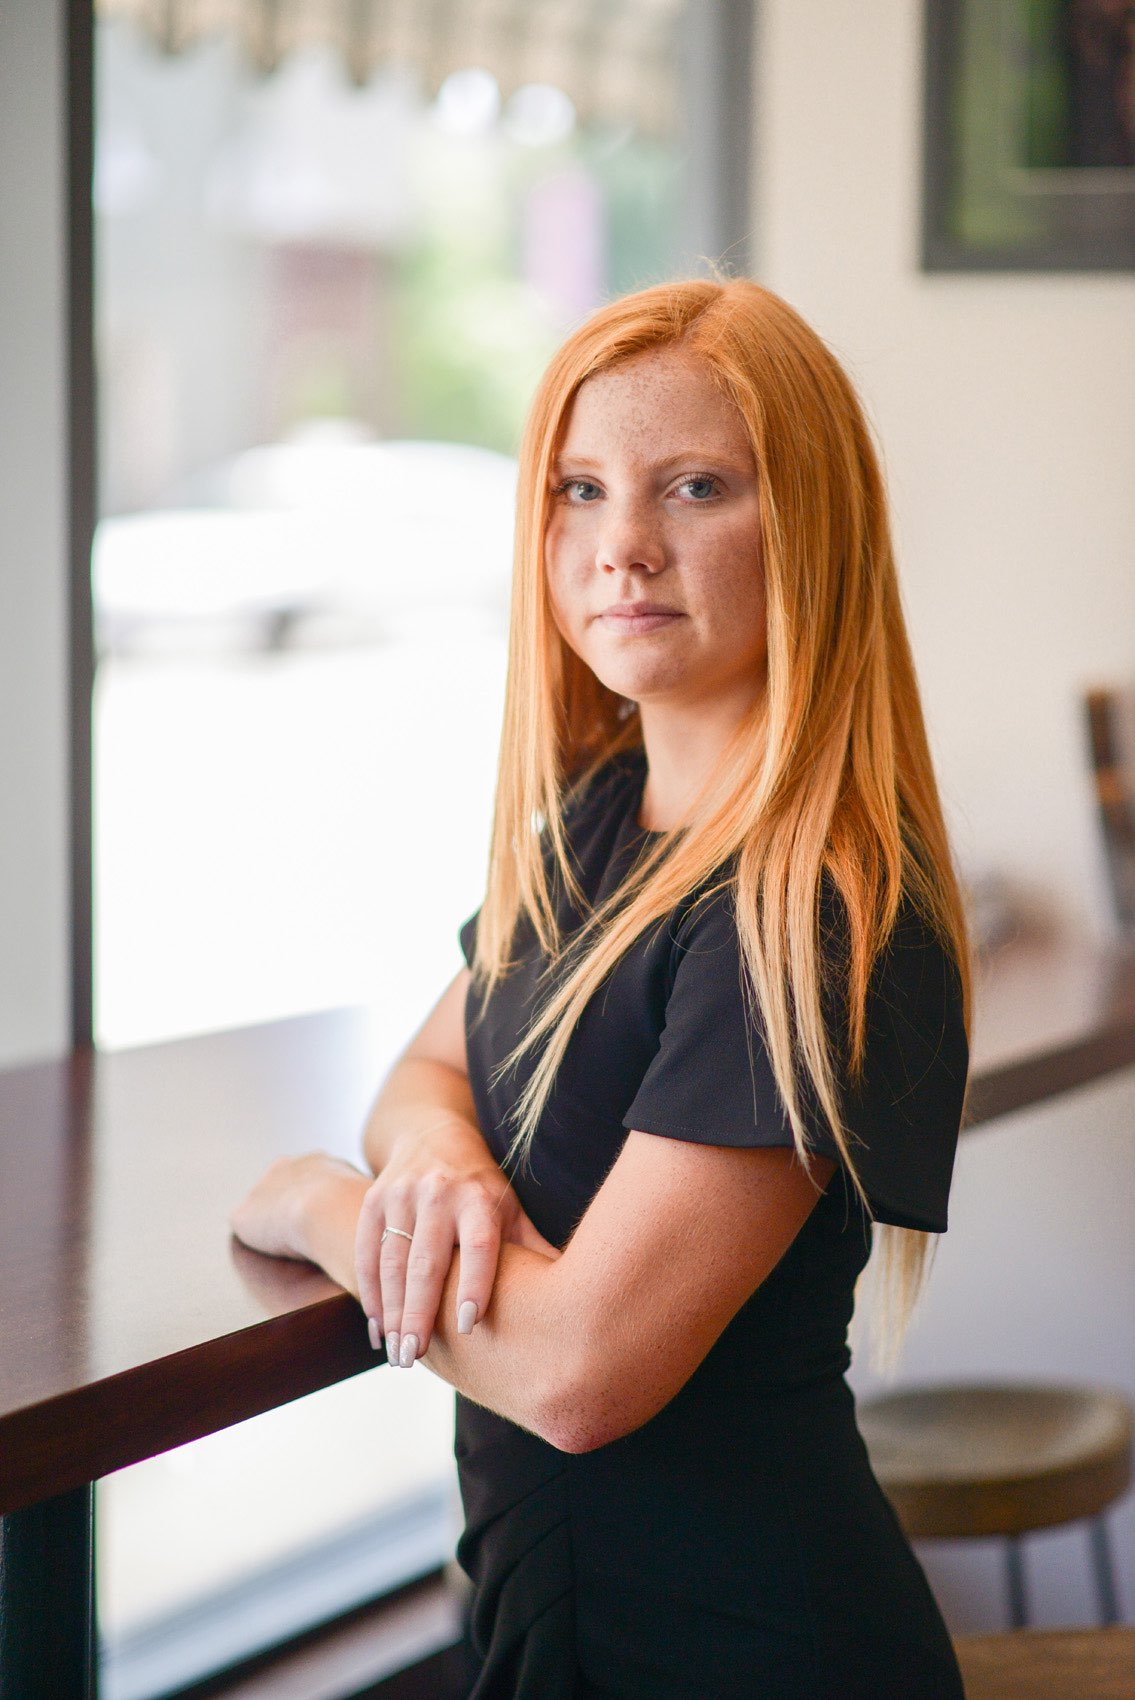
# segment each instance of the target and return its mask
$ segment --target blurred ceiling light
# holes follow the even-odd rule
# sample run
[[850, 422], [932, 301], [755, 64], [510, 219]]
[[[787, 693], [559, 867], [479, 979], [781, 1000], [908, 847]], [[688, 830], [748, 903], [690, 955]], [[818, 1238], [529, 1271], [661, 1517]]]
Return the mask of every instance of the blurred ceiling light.
[[486, 134], [496, 123], [500, 110], [500, 92], [495, 76], [481, 67], [468, 67], [448, 75], [439, 88], [434, 109], [435, 119], [441, 129], [454, 136], [469, 137]]
[[567, 139], [576, 125], [576, 112], [573, 102], [562, 89], [547, 83], [531, 83], [518, 88], [507, 103], [503, 123], [508, 136], [520, 145], [536, 148], [550, 146]]

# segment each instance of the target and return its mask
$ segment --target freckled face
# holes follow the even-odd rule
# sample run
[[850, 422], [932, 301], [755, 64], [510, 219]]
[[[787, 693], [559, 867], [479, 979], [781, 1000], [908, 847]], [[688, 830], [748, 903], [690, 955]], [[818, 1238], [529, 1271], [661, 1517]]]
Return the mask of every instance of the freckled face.
[[585, 381], [572, 402], [557, 459], [545, 547], [547, 581], [553, 616], [566, 643], [611, 690], [635, 702], [716, 707], [732, 699], [740, 715], [763, 693], [767, 658], [765, 590], [760, 554], [758, 475], [742, 418], [699, 360], [675, 349], [642, 353]]

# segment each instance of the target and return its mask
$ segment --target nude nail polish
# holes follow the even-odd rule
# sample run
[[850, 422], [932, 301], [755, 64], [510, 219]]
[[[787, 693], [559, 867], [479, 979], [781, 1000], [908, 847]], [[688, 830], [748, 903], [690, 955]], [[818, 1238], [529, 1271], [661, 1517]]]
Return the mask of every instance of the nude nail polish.
[[380, 1349], [382, 1342], [381, 1330], [377, 1318], [368, 1318], [367, 1326], [370, 1343], [372, 1348], [376, 1351]]
[[387, 1335], [386, 1344], [387, 1358], [390, 1365], [396, 1367], [399, 1363], [399, 1350], [400, 1338], [398, 1332], [392, 1332]]
[[418, 1337], [412, 1333], [402, 1336], [399, 1349], [398, 1362], [402, 1368], [411, 1368], [416, 1359], [418, 1350]]
[[478, 1318], [478, 1308], [475, 1302], [471, 1300], [466, 1300], [459, 1306], [457, 1318], [457, 1330], [460, 1335], [467, 1335], [471, 1333]]

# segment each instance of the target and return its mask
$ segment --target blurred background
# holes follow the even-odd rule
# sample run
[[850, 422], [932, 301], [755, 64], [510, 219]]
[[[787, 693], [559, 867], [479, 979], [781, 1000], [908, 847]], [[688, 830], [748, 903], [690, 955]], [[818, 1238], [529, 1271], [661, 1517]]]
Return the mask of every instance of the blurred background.
[[[527, 398], [544, 361], [574, 322], [609, 295], [720, 260], [782, 292], [827, 338], [860, 387], [884, 448], [910, 625], [948, 813], [968, 883], [991, 904], [989, 931], [1021, 924], [1102, 940], [1117, 928], [1082, 716], [1084, 690], [1135, 679], [1135, 287], [1123, 238], [1135, 173], [1128, 108], [1081, 159], [1054, 4], [953, 5], [970, 81], [951, 92], [926, 67], [921, 7], [859, 0], [623, 0], [613, 4], [301, 6], [98, 0], [95, 166], [99, 517], [92, 568], [98, 660], [94, 708], [94, 1000], [97, 1043], [111, 1049], [341, 1005], [366, 1004], [391, 1061], [459, 963], [455, 935], [482, 888], [502, 689], [516, 444]], [[100, 1603], [109, 1700], [165, 1689], [438, 1565], [456, 1538], [449, 1392], [422, 1372], [351, 1382], [113, 1477], [99, 1487]], [[0, 904], [10, 963], [0, 1001], [0, 1061], [46, 1054], [66, 1041], [65, 583], [28, 563], [59, 558], [65, 419], [52, 317], [61, 302], [61, 161], [31, 177], [10, 162], [51, 157], [60, 93], [12, 80], [0, 101], [2, 210], [21, 223], [46, 289], [4, 245], [0, 316], [8, 377], [0, 458], [3, 565]], [[1134, 1283], [1135, 1086], [1129, 1073], [990, 1126], [962, 1142], [949, 1233], [901, 1370], [903, 1379], [1050, 1373], [1135, 1388], [1135, 1338], [1125, 1317]], [[953, 1631], [997, 1628], [1004, 1618], [994, 1543], [922, 1553]], [[1012, 193], [961, 169], [953, 202], [941, 192], [944, 147], [985, 89], [1022, 142]], [[1091, 1622], [1088, 1574], [1076, 1529], [1030, 1543], [1036, 1622]], [[1135, 1512], [1115, 1513], [1122, 1605], [1135, 1613]], [[28, 65], [48, 50], [32, 7], [3, 23]], [[1093, 249], [1076, 170], [1091, 172], [1104, 232]], [[1031, 41], [1038, 74], [1005, 88]]]

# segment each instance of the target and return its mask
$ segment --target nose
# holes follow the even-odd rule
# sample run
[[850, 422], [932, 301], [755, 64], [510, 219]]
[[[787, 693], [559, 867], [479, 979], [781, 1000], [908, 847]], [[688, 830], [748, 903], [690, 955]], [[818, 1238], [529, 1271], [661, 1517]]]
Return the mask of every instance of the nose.
[[609, 499], [604, 505], [603, 522], [596, 543], [596, 565], [602, 571], [609, 574], [621, 571], [642, 571], [652, 575], [660, 571], [666, 564], [665, 548], [658, 520], [649, 503], [629, 499], [619, 500]]

